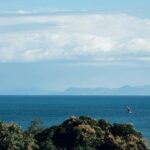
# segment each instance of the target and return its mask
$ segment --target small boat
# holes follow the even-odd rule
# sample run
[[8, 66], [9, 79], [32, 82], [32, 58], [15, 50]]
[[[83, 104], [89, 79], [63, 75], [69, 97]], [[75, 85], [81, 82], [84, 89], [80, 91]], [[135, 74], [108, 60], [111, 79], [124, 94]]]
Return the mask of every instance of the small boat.
[[132, 113], [132, 109], [128, 106], [126, 106], [126, 109], [128, 113]]

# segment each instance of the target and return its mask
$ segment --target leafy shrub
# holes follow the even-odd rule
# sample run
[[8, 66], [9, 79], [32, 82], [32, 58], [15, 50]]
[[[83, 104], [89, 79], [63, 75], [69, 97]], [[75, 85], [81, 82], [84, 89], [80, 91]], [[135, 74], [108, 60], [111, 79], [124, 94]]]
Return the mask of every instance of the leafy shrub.
[[[43, 142], [46, 143], [50, 143], [51, 147], [56, 146], [52, 149], [63, 150], [131, 150], [148, 150], [147, 146], [144, 139], [142, 138], [141, 134], [134, 129], [133, 126], [129, 125], [121, 124], [116, 124], [112, 125], [108, 122], [106, 120], [102, 120], [96, 121], [96, 120], [89, 117], [83, 116], [79, 117], [72, 116], [67, 120], [65, 121], [60, 125], [56, 127], [52, 130], [51, 128], [44, 130], [42, 133], [38, 134], [38, 143], [42, 142], [39, 142], [39, 135], [40, 135]], [[49, 150], [46, 146], [45, 150]], [[40, 146], [41, 148], [41, 144], [39, 144]], [[44, 147], [43, 148], [43, 149], [40, 150], [44, 150]], [[46, 139], [45, 137], [46, 134]]]
[[132, 125], [128, 124], [114, 124], [111, 129], [111, 133], [112, 132], [114, 136], [124, 136], [125, 137], [132, 134], [133, 135], [137, 136], [138, 137], [142, 137], [141, 133], [137, 132], [133, 127]]
[[26, 135], [19, 126], [14, 123], [2, 123], [1, 121], [0, 126], [0, 149], [3, 150], [31, 150], [37, 148], [37, 146], [35, 142], [35, 138], [34, 140], [33, 136], [26, 136]]
[[148, 148], [145, 140], [140, 133], [136, 131], [132, 125], [126, 124], [116, 124], [112, 125], [105, 120], [101, 120], [97, 121], [89, 117], [84, 116], [78, 117], [73, 116], [68, 119], [58, 126], [53, 126], [49, 128], [43, 128], [39, 127], [39, 123], [33, 121], [27, 131], [24, 131], [18, 126], [14, 123], [0, 123], [0, 150], [148, 150]]

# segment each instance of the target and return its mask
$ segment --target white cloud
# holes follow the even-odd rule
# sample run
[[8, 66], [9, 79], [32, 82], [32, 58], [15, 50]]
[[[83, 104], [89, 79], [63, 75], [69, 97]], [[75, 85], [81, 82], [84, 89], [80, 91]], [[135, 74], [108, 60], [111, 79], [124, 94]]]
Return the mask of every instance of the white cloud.
[[136, 38], [132, 40], [128, 43], [128, 49], [136, 51], [141, 51], [142, 52], [143, 51], [150, 52], [150, 38], [146, 39], [148, 38]]
[[73, 60], [84, 61], [82, 60], [91, 61], [95, 60], [98, 61], [104, 61], [139, 60], [150, 60], [150, 19], [145, 19], [127, 15], [127, 14], [97, 14], [93, 15], [72, 15], [60, 16], [28, 16], [14, 16], [8, 17], [0, 16], [0, 61], [3, 62], [26, 61], [24, 62], [34, 61], [38, 61], [65, 60], [63, 59]]

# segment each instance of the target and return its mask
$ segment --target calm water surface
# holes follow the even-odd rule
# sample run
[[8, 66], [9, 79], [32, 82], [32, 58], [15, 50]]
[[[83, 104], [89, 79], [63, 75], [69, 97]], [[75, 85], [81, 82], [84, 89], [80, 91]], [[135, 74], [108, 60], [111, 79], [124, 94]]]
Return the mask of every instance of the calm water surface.
[[[31, 120], [37, 119], [39, 118], [43, 120], [45, 126], [57, 124], [61, 123], [65, 119], [72, 115], [87, 115], [99, 119], [103, 118], [108, 120], [112, 123], [116, 122], [119, 123], [127, 123], [132, 122], [138, 130], [140, 130], [150, 142], [150, 97], [146, 96], [136, 97], [138, 96], [0, 96], [0, 120], [3, 121], [10, 122], [15, 121], [20, 125], [25, 128], [29, 125]], [[133, 110], [133, 114], [128, 114], [126, 111], [126, 105], [129, 105]]]

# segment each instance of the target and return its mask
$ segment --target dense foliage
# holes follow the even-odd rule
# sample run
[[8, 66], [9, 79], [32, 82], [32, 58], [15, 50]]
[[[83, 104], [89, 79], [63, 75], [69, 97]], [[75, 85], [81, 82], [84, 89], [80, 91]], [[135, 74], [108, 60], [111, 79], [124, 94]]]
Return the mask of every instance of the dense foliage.
[[61, 125], [43, 129], [39, 127], [40, 122], [33, 121], [28, 129], [28, 131], [24, 131], [14, 123], [10, 124], [6, 123], [0, 123], [0, 150], [57, 150], [148, 150], [146, 143], [141, 134], [134, 129], [132, 125], [128, 124], [111, 124], [105, 120], [101, 120], [97, 121], [89, 117], [82, 116], [78, 118], [79, 117], [72, 116], [68, 120], [64, 121]]
[[37, 149], [38, 147], [37, 143], [36, 145], [36, 139], [35, 141], [34, 135], [30, 134], [31, 135], [28, 135], [24, 132], [23, 131], [21, 128], [14, 123], [2, 123], [1, 121], [0, 126], [0, 150], [30, 150]]

